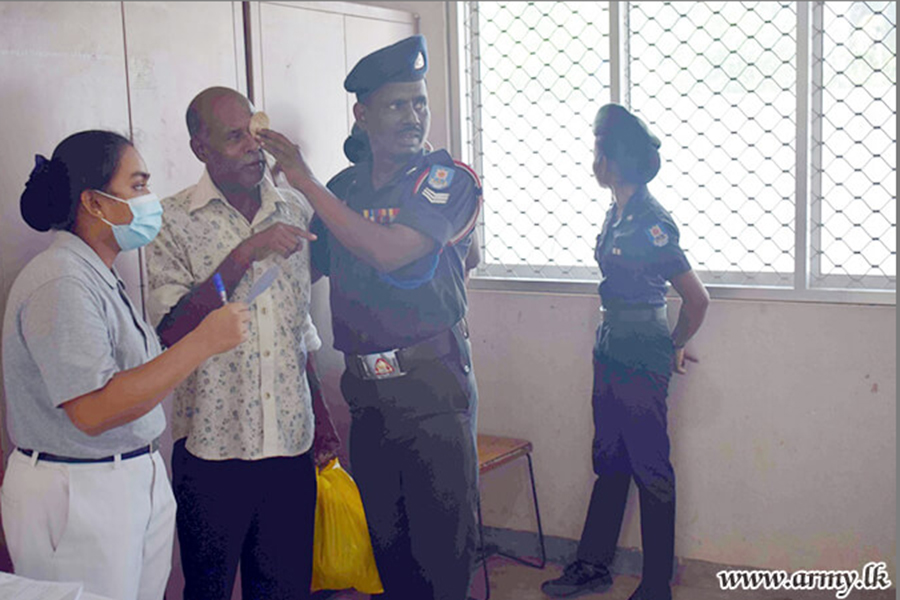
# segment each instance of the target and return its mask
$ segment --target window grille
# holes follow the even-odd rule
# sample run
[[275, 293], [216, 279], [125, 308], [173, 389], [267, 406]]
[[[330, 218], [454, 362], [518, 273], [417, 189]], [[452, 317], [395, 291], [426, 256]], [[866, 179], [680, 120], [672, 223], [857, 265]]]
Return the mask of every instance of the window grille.
[[812, 104], [813, 126], [812, 147], [813, 151], [811, 223], [812, 286], [832, 288], [896, 288], [896, 2], [823, 2], [816, 5], [813, 20], [813, 78], [815, 91]]
[[484, 245], [482, 275], [534, 278], [597, 278], [598, 272], [592, 258], [594, 242], [606, 208], [591, 172], [593, 141], [591, 123], [598, 106], [610, 101], [609, 16], [606, 2], [547, 2], [511, 3], [483, 2], [474, 4], [470, 22], [477, 33], [474, 61], [480, 73], [477, 85], [481, 100], [472, 113], [481, 123], [474, 136], [476, 159], [484, 175], [485, 204], [481, 239]]
[[794, 207], [796, 147], [796, 15], [792, 3], [692, 2], [659, 3], [634, 2], [630, 11], [630, 103], [662, 141], [663, 168], [652, 186], [680, 227], [682, 245], [696, 270], [704, 272], [706, 283], [792, 285], [794, 272]]
[[592, 248], [611, 197], [593, 181], [591, 123], [598, 107], [613, 100], [633, 109], [662, 141], [663, 168], [649, 187], [679, 223], [684, 249], [705, 283], [790, 289], [895, 289], [896, 147], [895, 2], [642, 2], [468, 2], [462, 15], [468, 110], [463, 127], [475, 166], [484, 176], [486, 204], [481, 227], [484, 260], [478, 275], [514, 279], [597, 280]]

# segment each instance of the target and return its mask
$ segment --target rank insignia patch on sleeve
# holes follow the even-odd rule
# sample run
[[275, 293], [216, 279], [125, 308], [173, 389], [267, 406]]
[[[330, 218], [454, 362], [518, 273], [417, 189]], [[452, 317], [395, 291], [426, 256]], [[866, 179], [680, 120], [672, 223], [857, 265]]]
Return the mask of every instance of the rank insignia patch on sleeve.
[[668, 236], [659, 224], [657, 224], [648, 229], [648, 234], [650, 237], [652, 242], [655, 246], [660, 247], [665, 246], [668, 242]]
[[455, 170], [451, 167], [440, 165], [433, 165], [430, 170], [427, 181], [427, 185], [434, 190], [437, 191], [443, 190], [449, 187], [455, 174]]
[[430, 203], [435, 204], [446, 204], [449, 199], [450, 194], [446, 192], [434, 192], [431, 188], [427, 187], [422, 190], [422, 196], [426, 198]]

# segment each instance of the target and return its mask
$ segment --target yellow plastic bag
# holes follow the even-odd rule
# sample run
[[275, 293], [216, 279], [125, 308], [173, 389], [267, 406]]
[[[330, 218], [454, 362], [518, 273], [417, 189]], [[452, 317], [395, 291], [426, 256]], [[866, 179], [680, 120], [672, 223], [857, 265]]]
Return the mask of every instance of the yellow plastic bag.
[[361, 499], [355, 483], [348, 473], [342, 469], [336, 458], [317, 473], [318, 491], [315, 517], [312, 591], [354, 589], [367, 594], [383, 593], [383, 588], [376, 566]]

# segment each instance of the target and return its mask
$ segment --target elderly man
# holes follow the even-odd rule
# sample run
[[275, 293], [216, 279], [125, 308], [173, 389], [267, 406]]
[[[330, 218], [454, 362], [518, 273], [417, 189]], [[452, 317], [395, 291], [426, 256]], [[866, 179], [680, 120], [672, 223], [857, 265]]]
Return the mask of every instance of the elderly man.
[[276, 187], [267, 176], [263, 151], [248, 129], [254, 109], [245, 97], [231, 89], [216, 87], [201, 92], [189, 105], [186, 118], [193, 152], [206, 168], [199, 182], [163, 202], [166, 210], [162, 230], [148, 252], [151, 315], [164, 344], [173, 344], [227, 297], [246, 301], [252, 284], [268, 269], [279, 266], [276, 281], [253, 302], [249, 342], [208, 362], [175, 391], [173, 418], [173, 484], [178, 505], [177, 524], [185, 581], [184, 600], [230, 600], [238, 561], [241, 565], [242, 598], [263, 600], [308, 598], [310, 591], [316, 486], [315, 467], [311, 450], [315, 430], [328, 454], [334, 451], [337, 439], [321, 403], [317, 402], [315, 424], [311, 397], [321, 400], [310, 354], [322, 344], [309, 317], [310, 259], [305, 239], [315, 239], [306, 230], [313, 213], [307, 201], [293, 189]]
[[345, 89], [358, 95], [354, 110], [357, 125], [367, 134], [371, 155], [359, 154], [360, 162], [335, 176], [326, 188], [315, 179], [295, 146], [281, 134], [265, 129], [259, 134], [263, 145], [278, 161], [289, 182], [309, 199], [321, 224], [313, 250], [315, 267], [330, 278], [335, 347], [344, 353], [347, 366], [340, 385], [351, 410], [350, 458], [366, 511], [376, 559], [387, 599], [461, 600], [466, 597], [474, 553], [477, 455], [472, 425], [476, 392], [466, 325], [465, 264], [481, 199], [480, 183], [469, 168], [453, 160], [446, 151], [427, 152], [425, 147], [430, 121], [426, 83], [427, 55], [424, 37], [414, 36], [362, 58], [345, 80]]

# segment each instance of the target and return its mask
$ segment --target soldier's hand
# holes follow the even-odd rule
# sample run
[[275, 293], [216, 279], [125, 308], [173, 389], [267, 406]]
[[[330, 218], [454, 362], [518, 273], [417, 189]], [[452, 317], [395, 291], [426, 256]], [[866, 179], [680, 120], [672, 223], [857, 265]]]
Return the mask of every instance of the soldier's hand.
[[261, 260], [274, 253], [286, 258], [301, 249], [304, 239], [312, 241], [318, 239], [316, 235], [297, 227], [283, 223], [278, 223], [252, 236], [240, 244], [239, 250], [249, 262]]
[[679, 374], [687, 374], [686, 363], [688, 361], [696, 363], [700, 361], [694, 356], [686, 352], [684, 348], [676, 348], [673, 360], [673, 370]]
[[304, 159], [299, 147], [284, 135], [271, 129], [262, 129], [257, 136], [257, 139], [265, 151], [272, 155], [277, 161], [274, 170], [279, 170], [284, 173], [290, 184], [295, 188], [302, 189], [305, 184], [314, 179], [314, 175]]

